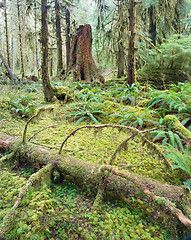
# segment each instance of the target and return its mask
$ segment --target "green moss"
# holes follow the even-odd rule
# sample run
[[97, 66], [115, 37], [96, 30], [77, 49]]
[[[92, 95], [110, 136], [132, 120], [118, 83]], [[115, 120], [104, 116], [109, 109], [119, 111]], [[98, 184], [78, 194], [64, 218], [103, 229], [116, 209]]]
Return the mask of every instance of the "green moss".
[[182, 125], [175, 115], [166, 115], [164, 119], [165, 124], [170, 128], [171, 128], [176, 131], [177, 131], [185, 136], [186, 138], [191, 139], [191, 132]]
[[65, 86], [56, 86], [52, 89], [54, 89], [55, 94], [58, 99], [58, 100], [65, 101], [71, 101], [73, 98], [70, 90], [69, 87]]

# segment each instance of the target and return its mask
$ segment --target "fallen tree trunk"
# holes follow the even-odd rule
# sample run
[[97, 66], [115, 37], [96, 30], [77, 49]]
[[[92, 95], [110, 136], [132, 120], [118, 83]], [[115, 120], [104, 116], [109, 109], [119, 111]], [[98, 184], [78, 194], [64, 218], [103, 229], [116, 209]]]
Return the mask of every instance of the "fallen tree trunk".
[[119, 198], [123, 200], [127, 198], [129, 195], [149, 201], [153, 202], [158, 212], [162, 212], [169, 217], [173, 226], [178, 225], [179, 229], [181, 225], [181, 232], [191, 233], [191, 211], [190, 207], [191, 199], [191, 195], [189, 189], [157, 182], [129, 172], [121, 172], [110, 165], [107, 166], [89, 163], [74, 158], [68, 155], [57, 154], [30, 144], [25, 143], [15, 144], [15, 140], [12, 138], [3, 134], [0, 134], [0, 151], [4, 151], [8, 148], [9, 150], [13, 149], [14, 157], [18, 160], [19, 164], [24, 164], [30, 167], [34, 167], [38, 169], [50, 164], [61, 174], [65, 177], [85, 188], [91, 188], [93, 192], [97, 192], [96, 201], [100, 201], [104, 197], [110, 196]]

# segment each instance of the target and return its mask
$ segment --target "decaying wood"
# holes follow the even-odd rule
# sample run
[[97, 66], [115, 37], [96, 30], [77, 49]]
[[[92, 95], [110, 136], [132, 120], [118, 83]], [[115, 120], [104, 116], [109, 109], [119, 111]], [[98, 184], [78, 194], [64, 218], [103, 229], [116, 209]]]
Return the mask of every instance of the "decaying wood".
[[92, 31], [91, 27], [88, 23], [87, 25], [80, 25], [77, 33], [74, 37], [72, 41], [70, 53], [69, 69], [71, 70], [73, 69], [74, 71], [76, 80], [83, 80], [86, 82], [91, 82], [96, 79], [100, 80], [101, 83], [104, 83], [104, 77], [98, 73], [98, 68], [97, 68], [92, 56]]
[[[85, 162], [67, 155], [57, 154], [41, 148], [32, 145], [28, 143], [20, 143], [14, 151], [15, 158], [19, 160], [19, 164], [27, 164], [25, 165], [41, 168], [48, 165], [52, 167], [64, 176], [70, 176], [70, 179], [84, 188], [91, 188], [94, 193], [98, 192], [96, 200], [98, 202], [102, 199], [102, 195], [104, 191], [104, 197], [110, 196], [125, 199], [130, 195], [145, 200], [153, 202], [158, 209], [171, 216], [172, 216], [172, 221], [181, 223], [187, 231], [191, 231], [191, 222], [189, 218], [191, 218], [191, 213], [190, 209], [191, 197], [190, 191], [186, 188], [166, 184], [151, 180], [130, 172], [122, 172], [110, 165], [102, 165]], [[5, 150], [9, 145], [9, 149], [13, 148], [15, 141], [14, 139], [1, 133], [0, 136], [0, 150]], [[101, 184], [100, 181], [100, 174], [101, 170], [108, 173], [101, 177]], [[178, 207], [175, 205], [178, 204]]]

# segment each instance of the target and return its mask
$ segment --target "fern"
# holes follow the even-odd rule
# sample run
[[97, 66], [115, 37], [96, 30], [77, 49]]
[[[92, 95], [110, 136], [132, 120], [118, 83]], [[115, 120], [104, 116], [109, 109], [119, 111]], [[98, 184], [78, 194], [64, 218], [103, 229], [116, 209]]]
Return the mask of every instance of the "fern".
[[191, 160], [190, 151], [188, 150], [184, 151], [184, 153], [178, 152], [180, 151], [176, 151], [178, 150], [172, 147], [173, 146], [167, 145], [169, 146], [164, 148], [168, 151], [164, 154], [164, 155], [175, 163], [172, 167], [174, 169], [180, 169], [186, 173], [190, 178], [191, 176]]

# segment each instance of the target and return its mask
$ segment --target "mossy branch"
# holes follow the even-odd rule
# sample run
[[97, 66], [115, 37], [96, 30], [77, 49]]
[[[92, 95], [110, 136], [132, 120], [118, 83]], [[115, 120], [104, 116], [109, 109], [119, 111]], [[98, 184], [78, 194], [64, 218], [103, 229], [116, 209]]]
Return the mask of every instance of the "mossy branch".
[[102, 165], [99, 170], [100, 171], [106, 171], [106, 170], [116, 175], [126, 179], [130, 181], [136, 185], [141, 191], [143, 193], [151, 200], [155, 202], [159, 205], [166, 211], [170, 211], [173, 216], [177, 217], [180, 222], [185, 226], [188, 228], [191, 228], [191, 220], [186, 217], [182, 212], [180, 209], [176, 208], [174, 203], [163, 197], [160, 197], [151, 192], [150, 190], [145, 187], [145, 184], [140, 181], [139, 180], [139, 179], [133, 176], [133, 175], [126, 172], [122, 172], [114, 168], [113, 166], [109, 165]]
[[[71, 136], [75, 135], [76, 132], [82, 129], [88, 128], [86, 129], [101, 129], [110, 127], [112, 128], [116, 128], [120, 131], [122, 130], [130, 132], [134, 135], [132, 136], [138, 136], [144, 144], [146, 143], [150, 149], [151, 149], [162, 158], [165, 165], [168, 169], [172, 170], [172, 166], [171, 165], [168, 161], [167, 159], [162, 152], [162, 150], [155, 144], [149, 141], [143, 134], [152, 131], [153, 129], [155, 130], [156, 128], [154, 128], [146, 131], [141, 131], [135, 128], [121, 125], [109, 124], [106, 124], [102, 125], [88, 125], [77, 128], [74, 130], [66, 137], [61, 145], [59, 152], [59, 154], [61, 154], [63, 146]], [[121, 148], [120, 144], [119, 146], [119, 150]], [[159, 127], [159, 128], [163, 128], [161, 127]], [[110, 162], [112, 162], [111, 159]], [[124, 143], [125, 145], [125, 140]], [[157, 130], [158, 128], [157, 126]], [[123, 143], [122, 144], [123, 146]]]
[[8, 234], [11, 229], [12, 225], [13, 226], [15, 218], [15, 211], [18, 207], [22, 200], [24, 198], [28, 191], [29, 187], [38, 183], [44, 182], [51, 178], [51, 175], [53, 168], [52, 164], [48, 164], [48, 165], [41, 169], [37, 172], [31, 175], [26, 184], [26, 185], [21, 188], [19, 193], [18, 198], [14, 205], [4, 218], [2, 223], [0, 227], [0, 239], [7, 239]]
[[37, 113], [34, 115], [26, 122], [25, 127], [23, 132], [23, 136], [22, 139], [23, 143], [26, 143], [27, 141], [27, 134], [26, 136], [27, 132], [27, 129], [30, 122], [35, 118], [36, 118], [40, 117], [43, 113], [48, 112], [52, 112], [54, 108], [55, 107], [40, 107], [42, 108], [38, 108]]
[[183, 135], [188, 139], [191, 140], [191, 132], [183, 126], [175, 115], [167, 115], [164, 117], [164, 121], [166, 125], [166, 126], [173, 130], [178, 132]]
[[46, 127], [42, 129], [41, 129], [30, 137], [28, 140], [30, 142], [32, 138], [33, 138], [39, 133], [49, 128], [53, 128], [57, 126], [58, 125], [53, 125]]

